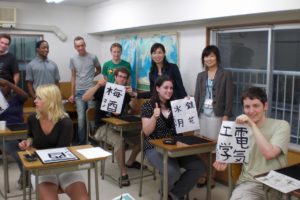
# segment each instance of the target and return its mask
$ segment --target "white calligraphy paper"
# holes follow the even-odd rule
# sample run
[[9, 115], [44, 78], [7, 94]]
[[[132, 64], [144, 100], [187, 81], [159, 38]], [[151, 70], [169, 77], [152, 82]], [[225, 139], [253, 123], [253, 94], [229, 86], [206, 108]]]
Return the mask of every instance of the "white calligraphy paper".
[[249, 152], [251, 144], [251, 135], [252, 135], [250, 127], [248, 125], [236, 124], [235, 122], [231, 121], [223, 121], [220, 131], [218, 139], [218, 141], [216, 149], [216, 160], [221, 162], [228, 163], [247, 163], [249, 159]]
[[101, 110], [114, 113], [120, 114], [122, 110], [122, 107], [124, 99], [126, 93], [126, 89], [125, 86], [115, 84], [107, 82], [105, 88], [101, 105]]
[[78, 152], [88, 159], [101, 158], [111, 156], [111, 153], [102, 149], [103, 148], [97, 147], [91, 147], [93, 148], [78, 149], [77, 152]]
[[181, 133], [200, 129], [198, 116], [195, 102], [194, 97], [190, 97], [189, 99], [187, 98], [171, 101], [171, 105], [172, 111], [174, 117], [174, 121], [177, 133]]
[[4, 96], [0, 90], [0, 114], [2, 114], [9, 106], [8, 102], [7, 102], [5, 97]]
[[287, 193], [295, 190], [300, 189], [300, 181], [291, 177], [285, 175], [275, 171], [270, 171], [267, 176], [262, 176], [255, 179], [283, 193]]

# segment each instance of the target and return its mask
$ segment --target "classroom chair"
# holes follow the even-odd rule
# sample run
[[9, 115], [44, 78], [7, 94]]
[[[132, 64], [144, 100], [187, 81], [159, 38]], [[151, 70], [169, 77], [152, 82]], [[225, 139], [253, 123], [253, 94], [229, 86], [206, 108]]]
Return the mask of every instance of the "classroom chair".
[[[88, 108], [86, 111], [86, 120], [87, 136], [87, 144], [89, 140], [96, 144], [101, 144], [99, 145], [103, 146], [107, 145], [107, 141], [100, 141], [100, 143], [96, 140], [94, 136], [96, 132], [95, 127], [94, 129], [92, 125], [95, 121], [95, 108]], [[112, 162], [114, 162], [114, 154], [112, 154]], [[112, 153], [114, 150], [112, 145], [112, 147]]]
[[[144, 134], [142, 130], [141, 132], [141, 138], [140, 136], [141, 140], [141, 166], [145, 166], [144, 165], [145, 158], [143, 150], [144, 148]], [[141, 167], [140, 172], [140, 180], [139, 193], [139, 197], [143, 196], [142, 195], [142, 188], [144, 173], [144, 169], [145, 168]], [[154, 167], [153, 168], [152, 172], [153, 173], [149, 174], [153, 176], [153, 180], [156, 180], [156, 171]], [[160, 191], [162, 191], [162, 182], [161, 184]], [[162, 199], [162, 192], [160, 192], [161, 195], [160, 195]]]

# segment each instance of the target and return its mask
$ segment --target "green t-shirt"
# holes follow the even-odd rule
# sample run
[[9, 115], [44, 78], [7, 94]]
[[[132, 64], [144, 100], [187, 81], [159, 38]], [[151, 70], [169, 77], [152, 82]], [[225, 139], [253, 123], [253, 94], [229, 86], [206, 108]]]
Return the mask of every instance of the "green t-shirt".
[[125, 67], [129, 72], [131, 76], [131, 67], [129, 62], [122, 60], [121, 59], [120, 63], [116, 64], [112, 62], [112, 60], [105, 62], [103, 66], [102, 74], [106, 77], [107, 77], [107, 81], [113, 83], [115, 82], [114, 73], [115, 69], [122, 67]]
[[288, 122], [281, 120], [272, 119], [268, 118], [267, 120], [260, 129], [261, 132], [267, 140], [273, 145], [279, 147], [282, 151], [280, 155], [275, 158], [271, 160], [266, 160], [259, 150], [257, 146], [254, 138], [252, 138], [252, 143], [250, 149], [249, 157], [249, 161], [247, 164], [243, 164], [242, 171], [239, 178], [238, 183], [242, 183], [246, 181], [257, 182], [253, 177], [260, 174], [267, 172], [271, 170], [275, 170], [287, 166], [287, 160], [288, 146], [290, 139], [290, 133], [291, 131]]

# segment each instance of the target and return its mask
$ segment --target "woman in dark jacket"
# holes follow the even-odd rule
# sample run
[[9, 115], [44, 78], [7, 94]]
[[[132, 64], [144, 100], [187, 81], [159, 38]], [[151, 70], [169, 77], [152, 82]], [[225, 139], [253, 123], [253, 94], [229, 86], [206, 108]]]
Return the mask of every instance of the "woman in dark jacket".
[[188, 95], [187, 94], [184, 87], [179, 69], [177, 65], [172, 63], [169, 63], [166, 58], [166, 51], [164, 46], [160, 43], [154, 43], [152, 46], [150, 51], [151, 53], [152, 62], [149, 74], [150, 90], [149, 92], [142, 93], [138, 94], [138, 98], [150, 98], [153, 92], [154, 84], [156, 80], [159, 76], [166, 75], [167, 75], [173, 80], [174, 86], [174, 97], [175, 99], [179, 99], [183, 98]]

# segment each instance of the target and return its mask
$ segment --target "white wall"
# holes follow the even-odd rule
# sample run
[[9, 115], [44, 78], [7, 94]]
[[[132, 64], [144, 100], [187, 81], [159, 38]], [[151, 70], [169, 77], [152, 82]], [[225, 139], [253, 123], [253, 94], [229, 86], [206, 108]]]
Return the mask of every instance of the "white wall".
[[[46, 41], [48, 41], [50, 48], [50, 52], [48, 56], [50, 59], [57, 63], [61, 77], [61, 81], [70, 81], [70, 77], [71, 73], [68, 67], [70, 57], [76, 53], [73, 46], [73, 38], [78, 35], [86, 36], [86, 32], [84, 27], [85, 19], [85, 9], [83, 8], [62, 6], [39, 4], [20, 3], [0, 2], [0, 7], [17, 7], [17, 23], [20, 24], [28, 26], [26, 25], [39, 25], [56, 26], [61, 29], [63, 33], [65, 33], [67, 37], [67, 41], [63, 42], [57, 36], [52, 33], [46, 32], [28, 31], [3, 30], [7, 32], [12, 33], [26, 33], [24, 34], [32, 33], [43, 34]], [[0, 28], [0, 32], [3, 31]]]
[[67, 35], [68, 39], [66, 42], [62, 42], [52, 33], [43, 33], [45, 38], [50, 43], [50, 51], [49, 58], [55, 61], [59, 66], [62, 81], [70, 81], [70, 71], [68, 68], [69, 58], [76, 53], [73, 47], [73, 38], [78, 35], [83, 35], [86, 39], [88, 51], [96, 54], [102, 64], [107, 60], [111, 58], [109, 50], [111, 43], [115, 41], [116, 37], [121, 34], [131, 34], [156, 31], [174, 31], [178, 32], [179, 38], [179, 65], [183, 79], [184, 84], [189, 94], [194, 94], [194, 89], [196, 76], [202, 69], [201, 61], [200, 59], [202, 50], [206, 44], [206, 27], [210, 26], [221, 25], [255, 23], [269, 21], [275, 21], [299, 19], [300, 0], [253, 0], [249, 1], [231, 0], [226, 1], [212, 0], [162, 0], [111, 0], [87, 9], [82, 8], [52, 5], [32, 4], [0, 2], [0, 7], [17, 7], [17, 13], [18, 23], [26, 24], [49, 25], [56, 25]]
[[300, 10], [300, 1], [296, 0], [250, 0], [246, 1], [236, 0], [229, 0], [225, 1], [215, 0], [139, 0], [110, 0], [99, 5], [90, 7], [87, 13], [87, 32], [91, 33], [130, 29], [136, 27], [143, 27], [173, 23], [184, 22], [198, 21], [225, 17], [246, 15], [291, 10]]
[[101, 52], [100, 59], [102, 63], [110, 58], [109, 49], [111, 43], [115, 41], [116, 37], [121, 34], [133, 34], [156, 31], [174, 31], [178, 32], [179, 50], [179, 65], [185, 88], [190, 95], [194, 93], [195, 84], [197, 73], [202, 72], [201, 55], [202, 51], [206, 44], [206, 27], [266, 22], [271, 21], [281, 21], [299, 19], [300, 1], [294, 0], [288, 0], [284, 1], [278, 0], [262, 0], [242, 1], [236, 0], [226, 1], [188, 0], [184, 1], [180, 0], [124, 0], [120, 1], [116, 0], [112, 0], [100, 5], [89, 8], [87, 14], [87, 32], [100, 35], [100, 39]]

